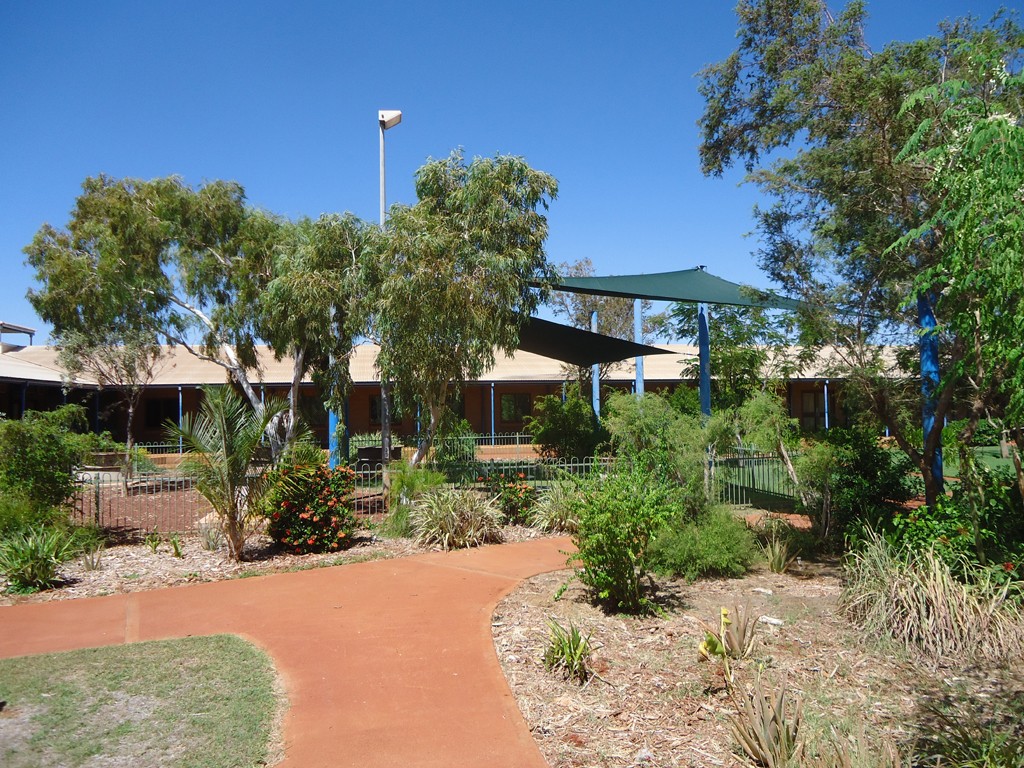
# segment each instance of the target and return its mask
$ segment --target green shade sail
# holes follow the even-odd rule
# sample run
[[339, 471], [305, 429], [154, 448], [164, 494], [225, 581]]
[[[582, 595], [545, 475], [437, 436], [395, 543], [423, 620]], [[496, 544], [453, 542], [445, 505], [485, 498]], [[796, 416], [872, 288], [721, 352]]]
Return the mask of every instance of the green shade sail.
[[763, 307], [790, 310], [799, 309], [802, 302], [773, 293], [735, 283], [713, 275], [700, 268], [685, 270], [647, 274], [595, 277], [576, 277], [564, 278], [552, 286], [556, 290], [588, 294], [669, 301]]
[[577, 366], [590, 366], [594, 364], [616, 362], [633, 357], [660, 354], [671, 354], [671, 350], [666, 350], [572, 327], [537, 318], [532, 316], [520, 331], [519, 349]]

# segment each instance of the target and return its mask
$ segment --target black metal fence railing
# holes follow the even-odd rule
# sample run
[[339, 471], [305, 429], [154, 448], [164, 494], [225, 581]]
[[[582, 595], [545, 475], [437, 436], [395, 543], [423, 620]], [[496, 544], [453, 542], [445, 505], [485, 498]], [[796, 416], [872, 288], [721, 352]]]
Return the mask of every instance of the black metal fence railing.
[[798, 497], [797, 490], [779, 454], [744, 450], [738, 450], [733, 454], [718, 457], [715, 462], [715, 471], [720, 501], [735, 505], [748, 505], [772, 511], [793, 511]]

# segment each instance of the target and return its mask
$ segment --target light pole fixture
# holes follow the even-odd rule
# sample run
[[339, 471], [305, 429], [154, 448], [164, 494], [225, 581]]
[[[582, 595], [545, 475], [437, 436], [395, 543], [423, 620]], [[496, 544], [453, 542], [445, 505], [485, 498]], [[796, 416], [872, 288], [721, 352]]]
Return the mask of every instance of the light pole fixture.
[[399, 124], [402, 118], [402, 112], [398, 110], [378, 110], [380, 144], [380, 224], [383, 228], [385, 222], [386, 202], [385, 161], [385, 131]]
[[[380, 172], [380, 225], [383, 230], [385, 224], [386, 208], [385, 158], [385, 131], [399, 124], [402, 118], [402, 112], [398, 110], [378, 110], [380, 162], [379, 168]], [[390, 384], [382, 375], [381, 382], [380, 415], [381, 427], [381, 457], [382, 465], [386, 468], [390, 460], [391, 452], [391, 427]], [[390, 484], [388, 474], [385, 470], [383, 480], [386, 499]]]

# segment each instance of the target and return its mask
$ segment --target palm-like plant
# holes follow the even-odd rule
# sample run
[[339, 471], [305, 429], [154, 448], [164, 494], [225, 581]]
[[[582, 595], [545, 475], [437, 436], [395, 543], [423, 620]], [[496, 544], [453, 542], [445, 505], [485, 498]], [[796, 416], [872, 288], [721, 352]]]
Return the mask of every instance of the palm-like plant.
[[169, 433], [175, 438], [180, 437], [188, 452], [180, 468], [194, 480], [197, 489], [210, 503], [219, 517], [230, 559], [242, 560], [246, 541], [253, 531], [253, 525], [261, 499], [270, 486], [269, 468], [259, 468], [258, 461], [261, 445], [268, 423], [286, 407], [284, 403], [271, 401], [254, 410], [228, 387], [203, 387], [203, 399], [198, 416], [185, 415], [180, 426], [168, 423]]

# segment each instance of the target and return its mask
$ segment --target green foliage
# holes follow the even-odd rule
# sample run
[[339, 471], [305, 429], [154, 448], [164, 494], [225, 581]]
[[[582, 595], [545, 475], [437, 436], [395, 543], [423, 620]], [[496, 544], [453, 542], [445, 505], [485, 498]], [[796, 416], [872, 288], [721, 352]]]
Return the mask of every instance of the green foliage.
[[447, 473], [452, 470], [458, 471], [465, 468], [476, 461], [476, 436], [470, 423], [465, 418], [457, 419], [449, 410], [441, 420], [439, 427], [433, 455], [433, 463], [441, 471]]
[[14, 533], [21, 532], [34, 527], [51, 526], [56, 525], [68, 518], [60, 509], [43, 507], [32, 502], [23, 491], [8, 489], [0, 489], [0, 539]]
[[650, 540], [666, 521], [680, 515], [681, 506], [677, 489], [668, 483], [650, 475], [643, 468], [635, 467], [618, 469], [603, 477], [594, 475], [581, 482], [579, 495], [569, 502], [579, 523], [573, 538], [578, 553], [569, 556], [568, 565], [575, 565], [575, 574], [592, 592], [595, 598], [612, 609], [632, 613], [649, 610], [653, 607], [645, 592], [644, 581], [650, 573]]
[[700, 578], [741, 577], [756, 559], [757, 552], [753, 535], [744, 523], [727, 509], [716, 507], [692, 520], [671, 521], [659, 530], [652, 543], [650, 552], [651, 566], [658, 573], [680, 577], [692, 582]]
[[699, 389], [683, 383], [674, 387], [671, 392], [667, 395], [666, 399], [673, 408], [682, 415], [690, 417], [699, 417], [701, 414]]
[[347, 467], [330, 468], [323, 464], [308, 466], [288, 464], [281, 467], [272, 474], [272, 486], [263, 499], [263, 504], [269, 518], [267, 533], [276, 542], [290, 552], [296, 554], [333, 551], [350, 546], [356, 525], [352, 509], [355, 485], [355, 472]]
[[773, 531], [761, 545], [769, 570], [774, 573], [785, 573], [799, 555], [791, 551], [790, 539]]
[[379, 529], [382, 535], [389, 537], [411, 537], [413, 533], [410, 517], [411, 508], [421, 497], [446, 483], [446, 476], [442, 473], [421, 467], [414, 467], [404, 462], [399, 462], [392, 465], [391, 471], [391, 482], [388, 512]]
[[494, 498], [496, 503], [509, 524], [528, 524], [531, 510], [537, 499], [537, 489], [526, 481], [525, 473], [519, 472], [514, 476], [503, 473], [489, 474], [482, 478], [487, 490]]
[[563, 533], [574, 534], [578, 529], [578, 522], [574, 500], [579, 493], [579, 484], [574, 480], [568, 479], [554, 482], [544, 491], [540, 495], [533, 509], [532, 520], [532, 525], [540, 530], [551, 533]]
[[555, 395], [547, 395], [534, 402], [533, 415], [526, 417], [524, 427], [533, 436], [534, 444], [540, 447], [543, 456], [554, 458], [571, 458], [579, 460], [593, 456], [599, 446], [608, 440], [608, 434], [598, 423], [590, 403], [581, 396], [579, 384], [573, 383], [565, 388], [565, 400]]
[[72, 532], [65, 529], [52, 527], [38, 527], [10, 534], [0, 540], [0, 572], [7, 580], [9, 590], [20, 592], [31, 592], [48, 588], [53, 585], [60, 565], [75, 555], [80, 546]]
[[575, 681], [581, 684], [586, 683], [591, 677], [593, 672], [590, 666], [590, 658], [592, 651], [591, 639], [592, 633], [585, 635], [571, 621], [567, 630], [553, 618], [549, 620], [549, 639], [544, 655], [544, 666], [550, 672], [558, 672], [566, 679]]
[[84, 439], [80, 432], [87, 428], [85, 408], [74, 405], [66, 405], [49, 412], [26, 411], [21, 420], [0, 419], [0, 490], [22, 492], [33, 504], [43, 507], [58, 507], [64, 505], [73, 493], [75, 485], [74, 469], [83, 463], [86, 451]]
[[228, 387], [204, 387], [199, 415], [186, 414], [180, 427], [172, 423], [167, 424], [169, 434], [173, 439], [182, 438], [187, 453], [180, 469], [195, 481], [197, 490], [207, 499], [219, 517], [230, 557], [235, 560], [243, 560], [245, 542], [253, 532], [258, 519], [261, 501], [271, 484], [270, 472], [260, 465], [261, 446], [267, 426], [276, 414], [283, 410], [284, 405], [270, 401], [253, 410]]
[[[886, 538], [895, 546], [904, 546], [913, 551], [933, 550], [954, 572], [964, 578], [978, 568], [992, 567], [994, 577], [1007, 580], [1024, 580], [1024, 509], [1018, 488], [1008, 475], [979, 466], [975, 468], [979, 485], [972, 493], [963, 483], [955, 485], [951, 496], [941, 499], [935, 507], [903, 511], [894, 515], [885, 530]], [[980, 495], [980, 504], [973, 493]]]
[[534, 170], [518, 157], [475, 158], [467, 164], [460, 152], [427, 163], [416, 172], [417, 204], [391, 207], [387, 229], [376, 234], [373, 258], [364, 260], [362, 279], [369, 322], [369, 336], [381, 344], [377, 361], [382, 377], [394, 383], [401, 402], [421, 403], [429, 422], [412, 463], [422, 460], [459, 382], [477, 378], [494, 364], [496, 352], [513, 353], [519, 342], [519, 329], [544, 297], [530, 283], [547, 284], [553, 276], [543, 251], [549, 225], [542, 211], [557, 192], [557, 182], [550, 175]]
[[656, 481], [667, 481], [679, 486], [679, 500], [684, 501], [691, 515], [696, 515], [708, 508], [709, 490], [705, 482], [705, 473], [708, 457], [708, 446], [717, 442], [712, 423], [706, 430], [698, 417], [685, 416], [679, 413], [659, 394], [647, 393], [640, 397], [617, 392], [609, 396], [605, 424], [612, 438], [612, 444], [617, 454], [652, 474]]
[[846, 565], [846, 579], [840, 601], [841, 609], [869, 638], [888, 639], [902, 649], [920, 654], [930, 661], [967, 662], [986, 660], [993, 662], [1017, 658], [1024, 652], [1024, 619], [1019, 601], [1009, 593], [1009, 585], [994, 579], [992, 573], [964, 563], [958, 570], [969, 577], [966, 583], [931, 548], [919, 551], [894, 546], [878, 535], [870, 534], [849, 556]]
[[810, 515], [818, 533], [824, 539], [833, 539], [851, 535], [861, 526], [891, 519], [895, 513], [912, 495], [911, 464], [906, 455], [882, 446], [876, 434], [869, 428], [856, 426], [846, 429], [838, 428], [830, 430], [808, 446], [795, 462], [802, 489], [802, 511]]
[[158, 531], [155, 529], [147, 534], [144, 540], [146, 544], [151, 550], [152, 554], [156, 554], [162, 541], [162, 537]]
[[501, 540], [501, 513], [492, 500], [483, 498], [475, 492], [443, 487], [426, 494], [414, 504], [410, 517], [413, 530], [418, 542], [425, 545], [436, 545], [445, 550], [476, 546]]
[[753, 685], [753, 690], [741, 698], [738, 714], [731, 719], [732, 733], [738, 745], [746, 755], [758, 765], [768, 768], [789, 768], [798, 764], [802, 750], [799, 740], [799, 732], [802, 721], [802, 703], [798, 696], [791, 705], [784, 683], [774, 692], [758, 678]]
[[1001, 768], [1024, 765], [1024, 697], [1007, 690], [1005, 697], [987, 694], [984, 699], [955, 689], [951, 692], [936, 702], [930, 702], [925, 709], [926, 718], [913, 744], [913, 751], [921, 766], [958, 766], [964, 768]]

